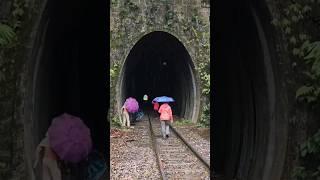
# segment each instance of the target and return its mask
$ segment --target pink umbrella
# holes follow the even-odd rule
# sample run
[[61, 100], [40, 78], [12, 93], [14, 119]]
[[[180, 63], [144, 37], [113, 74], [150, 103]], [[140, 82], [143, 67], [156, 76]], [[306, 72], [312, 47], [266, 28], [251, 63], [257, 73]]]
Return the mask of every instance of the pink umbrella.
[[135, 98], [130, 97], [128, 98], [127, 98], [124, 104], [128, 111], [129, 112], [134, 113], [138, 111], [139, 109], [139, 105]]
[[54, 118], [51, 125], [48, 130], [49, 142], [52, 149], [56, 152], [60, 159], [74, 163], [76, 163], [82, 160], [87, 157], [91, 150], [92, 144], [90, 130], [83, 122], [79, 117], [73, 116], [66, 113]]

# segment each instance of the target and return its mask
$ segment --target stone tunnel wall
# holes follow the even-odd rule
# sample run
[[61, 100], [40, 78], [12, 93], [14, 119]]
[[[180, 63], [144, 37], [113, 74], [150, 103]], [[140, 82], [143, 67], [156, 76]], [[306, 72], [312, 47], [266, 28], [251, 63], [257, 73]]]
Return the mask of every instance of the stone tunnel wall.
[[24, 80], [28, 78], [25, 76], [26, 66], [28, 62], [27, 54], [29, 54], [31, 48], [30, 44], [34, 39], [34, 34], [37, 29], [35, 23], [41, 16], [42, 5], [44, 1], [40, 0], [5, 0], [0, 2], [0, 23], [3, 23], [13, 27], [16, 34], [16, 38], [10, 46], [0, 47], [0, 138], [0, 179], [27, 179], [27, 172], [25, 171], [24, 142], [24, 108], [24, 94], [26, 86], [25, 87]]
[[[197, 74], [199, 74], [199, 64], [206, 61], [207, 69], [205, 73], [209, 74], [210, 51], [209, 50], [210, 27], [209, 20], [209, 6], [206, 2], [198, 0], [192, 0], [188, 1], [184, 0], [163, 0], [159, 1], [155, 0], [134, 0], [127, 0], [123, 1], [117, 0], [111, 1], [110, 24], [110, 28], [111, 32], [110, 37], [110, 48], [111, 46], [110, 56], [111, 68], [116, 72], [111, 77], [111, 101], [110, 117], [114, 118], [117, 113], [116, 91], [120, 91], [117, 85], [121, 67], [133, 46], [145, 35], [154, 31], [163, 31], [173, 35], [185, 46], [195, 66]], [[202, 105], [205, 103], [208, 104], [208, 95], [201, 95]], [[197, 83], [200, 87], [200, 92], [202, 91], [201, 87], [205, 86], [196, 74]], [[196, 109], [201, 109], [201, 104], [200, 107], [196, 107]]]
[[[26, 179], [27, 173], [24, 161], [24, 138], [23, 134], [24, 118], [24, 111], [29, 108], [24, 105], [24, 95], [25, 87], [24, 80], [28, 79], [26, 66], [30, 66], [28, 56], [32, 48], [30, 42], [35, 40], [35, 33], [38, 27], [37, 20], [41, 17], [41, 13], [43, 9], [43, 0], [2, 0], [0, 3], [0, 19], [2, 23], [8, 20], [15, 22], [19, 21], [18, 34], [18, 43], [13, 47], [4, 49], [0, 49], [0, 145], [0, 179]], [[200, 2], [194, 3], [190, 1], [176, 0], [174, 6], [170, 5], [171, 1], [156, 1], [136, 0], [127, 7], [137, 10], [130, 12], [121, 4], [114, 0], [111, 11], [111, 65], [122, 62], [132, 47], [141, 37], [149, 32], [156, 30], [162, 30], [173, 34], [185, 45], [196, 65], [199, 55], [199, 51], [192, 41], [194, 35], [192, 29], [184, 29], [187, 21], [192, 19], [194, 13], [193, 9], [196, 5], [200, 6]], [[286, 45], [282, 38], [281, 31], [277, 36], [277, 44], [278, 50], [281, 54], [277, 63], [280, 68], [277, 74], [283, 81], [282, 88], [284, 93], [283, 100], [287, 105], [286, 114], [289, 127], [285, 166], [282, 176], [282, 180], [289, 180], [294, 166], [298, 164], [296, 147], [303, 142], [307, 135], [314, 131], [317, 116], [310, 113], [308, 109], [300, 106], [296, 103], [294, 98], [295, 90], [301, 83], [294, 75], [296, 71], [291, 66], [292, 63], [285, 48]], [[277, 14], [277, 7], [273, 0], [268, 0], [267, 3], [273, 15]], [[166, 23], [165, 12], [175, 12], [177, 16]], [[127, 17], [136, 17], [134, 13], [139, 13], [137, 12], [142, 11], [143, 16], [137, 16], [137, 23], [129, 22]], [[161, 12], [162, 16], [153, 16], [154, 13], [149, 14], [151, 10]], [[13, 15], [16, 9], [23, 9], [23, 14]], [[207, 13], [207, 8], [200, 8], [202, 13]], [[205, 14], [201, 17], [208, 17]]]

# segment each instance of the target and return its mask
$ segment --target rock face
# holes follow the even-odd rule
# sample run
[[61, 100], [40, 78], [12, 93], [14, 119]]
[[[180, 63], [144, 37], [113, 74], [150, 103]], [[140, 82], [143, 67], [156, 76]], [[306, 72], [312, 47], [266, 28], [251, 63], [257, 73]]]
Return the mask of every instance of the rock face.
[[[250, 83], [259, 82], [267, 76], [257, 75], [255, 81], [250, 82], [244, 80], [247, 75], [243, 69], [246, 69], [245, 61], [238, 63], [218, 66], [227, 68], [218, 71], [220, 76], [238, 78], [239, 81], [231, 80], [231, 85], [227, 86], [225, 97], [233, 105], [231, 111], [222, 108], [230, 117], [229, 121], [233, 126], [215, 130], [216, 124], [212, 126], [215, 137], [226, 137], [227, 146], [214, 138], [213, 143], [218, 150], [212, 150], [219, 155], [220, 145], [226, 149], [226, 156], [230, 155], [229, 159], [218, 158], [212, 162], [226, 162], [225, 167], [240, 177], [244, 177], [253, 169], [259, 169], [260, 163], [267, 167], [262, 173], [258, 170], [252, 172], [255, 178], [261, 173], [265, 175], [272, 172], [273, 163], [279, 162], [275, 175], [279, 179], [288, 180], [297, 162], [297, 155], [296, 146], [302, 142], [305, 136], [311, 133], [317, 125], [316, 116], [312, 114], [306, 109], [299, 107], [293, 99], [298, 77], [294, 77], [294, 72], [291, 68], [292, 63], [285, 49], [286, 44], [282, 40], [282, 36], [279, 32], [267, 35], [267, 45], [275, 47], [271, 54], [271, 62], [273, 70], [272, 79], [265, 81], [270, 83], [253, 85], [257, 90], [250, 89]], [[34, 112], [36, 97], [29, 97], [30, 93], [35, 87], [33, 74], [41, 69], [42, 65], [36, 63], [44, 43], [49, 11], [46, 0], [1, 0], [0, 5], [0, 21], [16, 27], [18, 42], [13, 47], [0, 49], [0, 133], [1, 137], [0, 158], [0, 179], [34, 179], [35, 175], [31, 167], [34, 149], [41, 133], [37, 128], [49, 122], [31, 121], [35, 117], [39, 117]], [[205, 86], [201, 80], [202, 76], [199, 71], [209, 58], [209, 9], [204, 2], [180, 0], [145, 0], [127, 1], [113, 0], [111, 5], [110, 18], [110, 68], [114, 67], [116, 75], [111, 77], [111, 112], [116, 113], [117, 105], [117, 89], [120, 73], [128, 55], [136, 43], [146, 35], [156, 31], [162, 31], [171, 34], [183, 44], [189, 55], [195, 70], [195, 77], [200, 93]], [[238, 58], [240, 54], [248, 49], [237, 42], [237, 39], [245, 44], [248, 39], [239, 34], [231, 32], [240, 31], [241, 21], [235, 21], [231, 18], [246, 17], [236, 3], [231, 7], [225, 5], [225, 19], [221, 19], [223, 25], [235, 28], [231, 30], [219, 31], [222, 42], [227, 39], [234, 43], [224, 43], [230, 58]], [[244, 101], [239, 97], [248, 97], [251, 91], [255, 91], [257, 99], [256, 105], [262, 120], [256, 121], [258, 126], [257, 136], [253, 136], [254, 131], [250, 124], [253, 120], [249, 113], [253, 108], [248, 106], [238, 108], [246, 112], [242, 114], [235, 104]], [[257, 11], [257, 16], [263, 24], [260, 28], [266, 32], [270, 32], [268, 24], [272, 16], [276, 16], [276, 5], [273, 0], [259, 2], [254, 8], [259, 7], [259, 3], [264, 5], [263, 11]], [[250, 56], [242, 56], [243, 60], [247, 58], [252, 62], [257, 62], [258, 71], [252, 65], [249, 69], [256, 73], [269, 72], [266, 64], [262, 61], [264, 54], [257, 54]], [[237, 154], [240, 142], [251, 144], [245, 149], [249, 154]], [[201, 114], [201, 106], [207, 102], [206, 96], [199, 93], [199, 114]], [[80, 11], [87, 9], [86, 4], [74, 1], [74, 8]], [[241, 132], [258, 139], [256, 146], [252, 143], [254, 139], [246, 137], [241, 141]], [[248, 23], [244, 32], [253, 32], [257, 25]], [[249, 119], [244, 122], [247, 129], [243, 129], [239, 116]], [[264, 103], [269, 95], [275, 102]], [[241, 89], [241, 93], [229, 89], [232, 87]], [[249, 162], [252, 156], [261, 161]], [[265, 156], [273, 159], [279, 157], [277, 161], [266, 160]], [[240, 158], [242, 162], [241, 167], [237, 167], [237, 162]], [[74, 19], [70, 18], [65, 24], [72, 24]], [[251, 40], [260, 39], [259, 34], [255, 38], [252, 36]], [[216, 100], [220, 102], [225, 101], [218, 96]], [[232, 16], [231, 10], [240, 13]], [[228, 26], [234, 21], [238, 26]], [[269, 111], [276, 107], [276, 111]], [[59, 6], [63, 7], [63, 1]], [[233, 35], [233, 39], [227, 35]], [[248, 168], [248, 164], [254, 168]], [[242, 68], [241, 72], [236, 70]], [[219, 80], [230, 80], [223, 78]], [[249, 8], [245, 11], [250, 12]], [[259, 46], [251, 46], [255, 48]]]

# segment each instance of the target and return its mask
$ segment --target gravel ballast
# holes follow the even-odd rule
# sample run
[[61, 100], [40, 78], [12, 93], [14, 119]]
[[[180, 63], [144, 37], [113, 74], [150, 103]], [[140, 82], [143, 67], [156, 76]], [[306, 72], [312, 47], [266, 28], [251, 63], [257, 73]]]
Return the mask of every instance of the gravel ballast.
[[115, 129], [111, 129], [110, 146], [110, 178], [115, 180], [124, 179], [160, 179], [160, 174], [157, 163], [155, 154], [152, 148], [149, 126], [148, 122], [145, 118], [142, 122], [137, 122], [133, 129], [123, 130]]

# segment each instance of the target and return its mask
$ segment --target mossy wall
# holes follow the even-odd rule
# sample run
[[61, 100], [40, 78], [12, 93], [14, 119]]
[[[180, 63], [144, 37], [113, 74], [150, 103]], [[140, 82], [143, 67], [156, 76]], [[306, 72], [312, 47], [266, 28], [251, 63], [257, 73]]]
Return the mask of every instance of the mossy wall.
[[111, 49], [110, 53], [111, 81], [111, 104], [110, 115], [112, 119], [117, 113], [117, 103], [115, 98], [118, 90], [117, 83], [121, 68], [128, 54], [135, 44], [145, 35], [154, 31], [163, 31], [171, 34], [177, 38], [186, 48], [195, 66], [198, 85], [200, 86], [201, 98], [202, 105], [206, 104], [207, 117], [203, 117], [209, 122], [208, 104], [209, 104], [210, 70], [210, 32], [209, 13], [210, 9], [208, 5], [199, 0], [183, 1], [185, 0], [164, 0], [158, 1], [154, 0], [150, 1], [144, 0], [137, 1], [127, 0], [124, 1], [114, 0], [111, 2], [110, 23], [110, 45]]
[[33, 40], [32, 35], [36, 29], [34, 25], [35, 20], [40, 17], [41, 4], [42, 0], [15, 0], [11, 1], [0, 1], [0, 23], [8, 25], [14, 30], [15, 34], [12, 42], [0, 48], [0, 138], [0, 179], [26, 179], [27, 174], [25, 170], [24, 155], [24, 120], [23, 116], [24, 106], [24, 92], [25, 88], [23, 80], [24, 78], [25, 66], [28, 62], [27, 54], [29, 53], [29, 42]]

